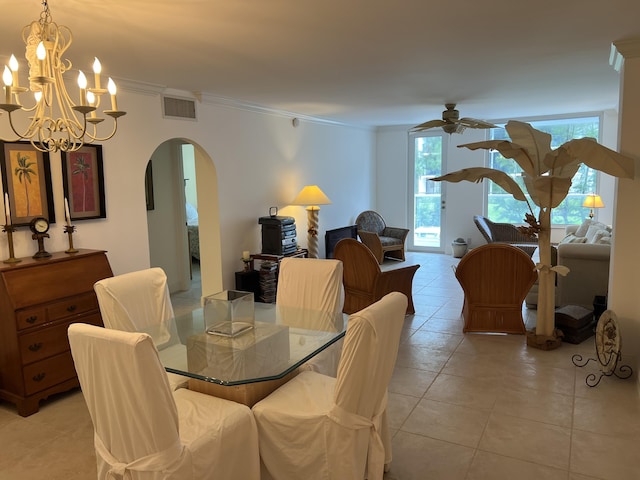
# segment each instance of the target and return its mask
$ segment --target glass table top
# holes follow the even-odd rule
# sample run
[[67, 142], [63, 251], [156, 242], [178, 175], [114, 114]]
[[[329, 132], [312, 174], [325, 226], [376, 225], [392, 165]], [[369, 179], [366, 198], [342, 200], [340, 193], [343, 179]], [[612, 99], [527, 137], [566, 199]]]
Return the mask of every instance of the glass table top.
[[142, 329], [154, 339], [163, 366], [170, 372], [222, 385], [239, 385], [282, 378], [344, 336], [348, 317], [345, 313], [334, 319], [325, 312], [279, 306], [255, 302], [255, 322], [253, 328], [231, 337], [207, 333], [204, 309], [200, 308], [189, 313], [171, 319], [166, 323]]

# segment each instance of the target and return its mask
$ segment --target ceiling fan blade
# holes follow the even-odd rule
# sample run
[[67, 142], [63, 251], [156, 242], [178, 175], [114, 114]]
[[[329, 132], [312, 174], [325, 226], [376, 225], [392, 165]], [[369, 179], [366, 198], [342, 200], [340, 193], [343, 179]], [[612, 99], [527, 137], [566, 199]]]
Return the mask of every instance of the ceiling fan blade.
[[497, 126], [488, 122], [482, 120], [471, 118], [462, 118], [458, 120], [458, 123], [463, 125], [468, 128], [475, 128], [482, 129], [493, 128], [497, 128]]
[[432, 121], [428, 121], [416, 126], [411, 129], [412, 132], [417, 132], [432, 128], [441, 127], [447, 124], [448, 123], [442, 120], [430, 120]]

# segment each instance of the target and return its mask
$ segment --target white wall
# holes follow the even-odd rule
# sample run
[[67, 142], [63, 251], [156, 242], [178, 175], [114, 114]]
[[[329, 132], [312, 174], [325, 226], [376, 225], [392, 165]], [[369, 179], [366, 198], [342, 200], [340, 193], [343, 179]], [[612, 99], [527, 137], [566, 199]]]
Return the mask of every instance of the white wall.
[[[124, 85], [119, 88], [119, 106], [128, 112], [120, 121], [119, 131], [113, 139], [103, 143], [107, 219], [76, 221], [77, 231], [73, 239], [76, 248], [106, 249], [115, 275], [149, 267], [149, 254], [144, 181], [145, 167], [156, 148], [166, 140], [177, 138], [194, 143], [212, 159], [218, 185], [208, 187], [219, 203], [220, 254], [209, 262], [211, 268], [222, 269], [222, 288], [235, 288], [233, 272], [242, 269], [240, 258], [243, 250], [258, 252], [260, 248], [259, 216], [268, 215], [270, 205], [279, 207], [281, 215], [295, 216], [298, 227], [299, 244], [306, 246], [306, 212], [303, 207], [286, 206], [305, 184], [318, 184], [334, 203], [322, 207], [320, 214], [320, 253], [324, 252], [323, 230], [351, 224], [360, 211], [372, 207], [375, 145], [373, 131], [357, 127], [329, 124], [302, 118], [297, 128], [292, 125], [292, 116], [245, 107], [231, 102], [224, 103], [205, 96], [198, 106], [198, 122], [162, 118], [160, 93], [144, 86]], [[64, 215], [60, 153], [51, 154], [52, 182], [57, 223], [53, 225], [45, 245], [50, 252], [67, 249], [67, 237], [63, 232]], [[22, 227], [14, 234], [15, 256], [31, 256], [37, 249], [28, 227]], [[0, 136], [11, 139], [4, 114], [0, 119]], [[0, 237], [0, 257], [8, 258], [6, 234]], [[207, 214], [207, 205], [199, 204], [200, 216]], [[163, 192], [155, 191], [156, 202]]]
[[617, 200], [615, 210], [615, 229], [613, 239], [611, 272], [610, 276], [608, 306], [617, 314], [622, 336], [623, 354], [634, 356], [633, 360], [636, 373], [640, 367], [640, 296], [638, 290], [640, 286], [640, 250], [637, 245], [640, 232], [638, 217], [638, 207], [640, 203], [640, 138], [638, 134], [640, 127], [640, 91], [638, 87], [640, 80], [640, 38], [623, 48], [617, 47], [625, 58], [621, 80], [620, 117], [620, 152], [635, 159], [635, 179], [618, 179]]

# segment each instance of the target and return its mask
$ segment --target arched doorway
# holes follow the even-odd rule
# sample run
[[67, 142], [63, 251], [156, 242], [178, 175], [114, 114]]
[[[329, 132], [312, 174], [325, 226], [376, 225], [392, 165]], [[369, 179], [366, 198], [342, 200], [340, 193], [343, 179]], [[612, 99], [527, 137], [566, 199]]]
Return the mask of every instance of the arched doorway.
[[[172, 293], [194, 290], [191, 276], [191, 260], [194, 256], [199, 261], [201, 285], [194, 286], [201, 296], [221, 291], [222, 277], [220, 257], [220, 243], [217, 177], [213, 159], [197, 144], [187, 139], [170, 139], [159, 145], [151, 156], [146, 183], [146, 189], [152, 188], [151, 207], [148, 200], [147, 218], [149, 238], [150, 266], [161, 266], [167, 274], [169, 287]], [[195, 211], [187, 215], [187, 198]], [[190, 249], [189, 230], [194, 241]], [[185, 183], [190, 187], [188, 195]], [[189, 165], [185, 176], [185, 165]], [[187, 227], [188, 219], [191, 226]]]

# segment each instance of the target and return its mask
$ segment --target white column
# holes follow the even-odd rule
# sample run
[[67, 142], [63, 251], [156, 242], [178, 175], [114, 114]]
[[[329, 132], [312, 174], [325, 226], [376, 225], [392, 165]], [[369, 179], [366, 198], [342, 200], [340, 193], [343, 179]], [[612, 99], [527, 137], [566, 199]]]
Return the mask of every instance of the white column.
[[635, 159], [635, 179], [618, 179], [616, 201], [614, 212], [614, 231], [611, 258], [608, 300], [608, 308], [614, 311], [618, 317], [622, 338], [622, 355], [632, 355], [636, 358], [626, 359], [638, 372], [640, 353], [640, 38], [614, 42], [616, 49], [624, 59], [621, 70], [621, 79], [619, 113], [619, 137], [618, 152]]

